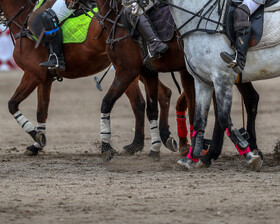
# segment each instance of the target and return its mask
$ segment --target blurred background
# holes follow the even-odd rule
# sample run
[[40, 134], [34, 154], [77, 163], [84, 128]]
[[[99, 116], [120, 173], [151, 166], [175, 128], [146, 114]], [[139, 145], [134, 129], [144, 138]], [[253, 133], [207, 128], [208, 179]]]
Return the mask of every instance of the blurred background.
[[12, 56], [13, 52], [13, 47], [14, 49], [13, 43], [11, 39], [9, 29], [7, 29], [2, 25], [0, 25], [0, 71], [7, 71], [11, 70], [18, 69], [18, 68], [15, 63]]

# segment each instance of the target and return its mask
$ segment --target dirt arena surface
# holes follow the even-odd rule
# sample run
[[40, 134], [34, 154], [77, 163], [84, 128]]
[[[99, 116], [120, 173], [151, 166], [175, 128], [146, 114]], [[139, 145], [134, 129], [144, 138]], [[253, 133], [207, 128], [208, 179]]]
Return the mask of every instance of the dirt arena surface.
[[[226, 138], [221, 158], [208, 169], [195, 169], [187, 172], [177, 167], [176, 163], [180, 156], [162, 147], [161, 162], [154, 162], [147, 157], [150, 148], [148, 124], [146, 120], [146, 131], [145, 148], [143, 152], [132, 157], [116, 156], [111, 162], [103, 162], [100, 156], [99, 122], [101, 100], [107, 91], [100, 92], [96, 89], [92, 77], [75, 80], [65, 80], [61, 83], [55, 82], [53, 86], [47, 128], [47, 147], [36, 157], [26, 157], [22, 155], [26, 147], [32, 144], [32, 140], [20, 127], [8, 112], [7, 103], [19, 82], [22, 72], [0, 72], [1, 83], [0, 112], [1, 123], [0, 140], [0, 223], [41, 223], [174, 223], [279, 223], [280, 217], [280, 162], [275, 160], [272, 155], [276, 140], [280, 138], [280, 78], [254, 84], [261, 96], [257, 124], [258, 144], [265, 154], [264, 165], [260, 173], [250, 171], [244, 159], [238, 155], [230, 141]], [[112, 114], [112, 144], [117, 151], [121, 151], [123, 146], [131, 143], [133, 138], [134, 118], [127, 99], [124, 95], [116, 104]], [[169, 75], [163, 73], [160, 80], [169, 85], [173, 92], [170, 113], [170, 125], [172, 134], [176, 137], [175, 103], [179, 95]], [[21, 112], [36, 125], [36, 93], [33, 93], [20, 107]], [[234, 125], [241, 128], [242, 122], [240, 96], [235, 87], [235, 92], [232, 112]], [[209, 116], [206, 137], [210, 138], [214, 122], [212, 110]], [[113, 71], [103, 81], [103, 89], [107, 90], [112, 81]]]

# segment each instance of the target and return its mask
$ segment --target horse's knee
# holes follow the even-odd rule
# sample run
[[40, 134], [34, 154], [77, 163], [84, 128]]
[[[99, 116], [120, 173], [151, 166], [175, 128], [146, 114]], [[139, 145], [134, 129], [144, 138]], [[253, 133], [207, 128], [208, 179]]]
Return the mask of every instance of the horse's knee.
[[18, 110], [18, 105], [15, 101], [11, 100], [8, 102], [8, 107], [9, 111], [12, 115], [16, 113]]

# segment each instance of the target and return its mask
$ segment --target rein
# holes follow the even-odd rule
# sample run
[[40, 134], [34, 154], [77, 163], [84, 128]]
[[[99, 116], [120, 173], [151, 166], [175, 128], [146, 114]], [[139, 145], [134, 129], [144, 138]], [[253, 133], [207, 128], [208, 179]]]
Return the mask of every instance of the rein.
[[[119, 2], [119, 0], [110, 0], [109, 4], [109, 9], [105, 15], [104, 17], [103, 15], [102, 22], [103, 26], [106, 21], [111, 23], [113, 24], [111, 29], [109, 32], [108, 37], [106, 41], [107, 44], [109, 44], [111, 49], [113, 49], [115, 43], [118, 42], [119, 42], [130, 37], [132, 35], [128, 34], [118, 38], [114, 37], [116, 36], [116, 31], [117, 27], [125, 28], [123, 27], [125, 26], [121, 23], [117, 23], [120, 19], [123, 11], [123, 7], [119, 12], [118, 6]], [[112, 19], [108, 18], [111, 13], [116, 13], [117, 15], [115, 19], [116, 20], [110, 20]], [[103, 9], [108, 2], [109, 0], [106, 0], [101, 9]]]
[[[181, 34], [181, 40], [190, 34], [196, 32], [204, 32], [208, 34], [223, 34], [226, 32], [223, 30], [218, 30], [219, 26], [225, 26], [225, 24], [221, 22], [222, 14], [222, 13], [224, 9], [226, 0], [223, 0], [222, 5], [221, 7], [221, 0], [210, 0], [196, 13], [188, 10], [179, 6], [173, 4], [168, 1], [164, 0], [161, 2], [163, 2], [170, 6], [175, 8], [192, 15], [192, 17], [184, 23], [178, 28], [177, 27], [177, 31], [179, 31], [184, 27], [188, 25], [193, 19], [198, 18], [199, 18], [196, 28]], [[217, 21], [210, 19], [210, 17], [217, 6], [218, 6], [218, 13], [219, 17], [218, 21]], [[215, 29], [207, 29], [206, 27], [208, 23], [209, 22], [213, 23], [217, 25]], [[205, 20], [206, 21], [207, 21], [205, 28], [200, 28], [201, 22]], [[206, 7], [209, 6], [208, 10], [205, 11]]]
[[[113, 25], [110, 31], [109, 32], [108, 37], [106, 41], [106, 43], [110, 45], [111, 49], [113, 49], [113, 47], [114, 43], [115, 43], [130, 37], [130, 34], [126, 34], [125, 36], [118, 38], [115, 37], [116, 32], [116, 28], [119, 27], [124, 28], [123, 24], [118, 22], [121, 17], [123, 9], [123, 7], [119, 12], [118, 6], [119, 0], [111, 0], [108, 2], [109, 0], [106, 0], [99, 11], [103, 10], [104, 7], [109, 3], [109, 9], [104, 16], [100, 15], [100, 13], [97, 13], [92, 10], [94, 9], [89, 8], [81, 2], [80, 1], [80, 5], [84, 12], [88, 17], [93, 18], [85, 11], [89, 11], [93, 13], [93, 15], [97, 20], [102, 27], [102, 29], [99, 35], [99, 37], [104, 30], [105, 30], [105, 26], [104, 23], [107, 22], [111, 23]], [[109, 17], [112, 13], [116, 13], [117, 15], [115, 19], [115, 20], [110, 19]]]
[[12, 23], [16, 25], [19, 29], [20, 27], [20, 31], [19, 35], [15, 34], [12, 34], [12, 31], [10, 31], [10, 35], [14, 45], [15, 45], [15, 42], [13, 37], [16, 35], [20, 37], [19, 48], [19, 55], [21, 52], [21, 40], [22, 34], [29, 18], [32, 12], [32, 10], [29, 12], [22, 25], [15, 21], [15, 18], [19, 16], [26, 8], [29, 4], [33, 5], [33, 9], [35, 6], [37, 1], [36, 0], [33, 4], [33, 0], [29, 0], [23, 5], [19, 8], [19, 9], [11, 18], [7, 19], [5, 16], [3, 11], [1, 7], [0, 8], [0, 24], [2, 24], [7, 27], [5, 29], [5, 30], [0, 32], [1, 33], [5, 31], [9, 28]]

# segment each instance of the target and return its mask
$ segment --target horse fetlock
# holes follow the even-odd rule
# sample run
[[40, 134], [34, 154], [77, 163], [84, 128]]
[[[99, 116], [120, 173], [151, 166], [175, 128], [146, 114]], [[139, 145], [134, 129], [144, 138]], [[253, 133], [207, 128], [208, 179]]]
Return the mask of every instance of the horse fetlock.
[[158, 141], [152, 142], [151, 150], [155, 152], [159, 152], [162, 144], [160, 140]]
[[101, 117], [100, 124], [101, 131], [100, 135], [102, 142], [109, 144], [110, 144], [111, 134], [110, 117], [110, 113], [101, 113]]
[[173, 152], [177, 152], [178, 150], [177, 142], [176, 141], [173, 137], [169, 137], [166, 142], [166, 146], [165, 144], [166, 148], [167, 148]]
[[157, 124], [157, 120], [151, 120], [150, 123], [151, 140], [151, 145], [152, 143], [151, 150], [156, 152], [161, 150], [160, 149], [161, 145], [162, 145], [160, 136], [159, 131], [158, 125]]
[[170, 137], [171, 132], [169, 130], [169, 126], [166, 127], [166, 126], [162, 128], [161, 125], [159, 129], [160, 135], [160, 137], [163, 144], [166, 145], [167, 143], [167, 141]]
[[13, 116], [21, 127], [25, 130], [24, 131], [28, 133], [34, 130], [35, 128], [29, 120], [25, 118], [23, 114], [19, 111], [17, 111], [17, 112], [13, 114]]
[[204, 132], [202, 131], [197, 131], [199, 132], [194, 132], [193, 140], [192, 140], [193, 156], [195, 158], [201, 158], [203, 155], [204, 138]]
[[225, 130], [225, 131], [227, 135], [231, 140], [234, 144], [240, 155], [244, 155], [244, 154], [249, 152], [250, 150], [248, 141], [244, 139], [244, 138], [240, 132], [235, 128], [231, 125], [230, 127]]

